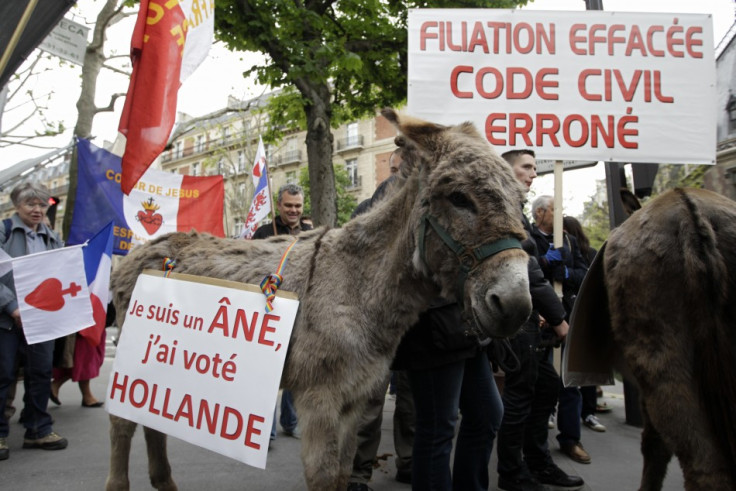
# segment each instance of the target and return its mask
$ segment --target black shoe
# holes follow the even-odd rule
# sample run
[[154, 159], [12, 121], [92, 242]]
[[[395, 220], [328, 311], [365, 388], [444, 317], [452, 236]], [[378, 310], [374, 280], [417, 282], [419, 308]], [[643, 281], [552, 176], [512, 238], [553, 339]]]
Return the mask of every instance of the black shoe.
[[351, 482], [352, 483], [348, 483], [347, 490], [348, 491], [372, 491], [372, 488], [368, 487], [367, 484], [363, 483], [359, 483]]
[[580, 488], [584, 485], [583, 479], [577, 476], [568, 475], [554, 464], [551, 464], [540, 471], [531, 471], [534, 477], [543, 484], [549, 486], [553, 489], [572, 490], [576, 490]]
[[545, 487], [542, 484], [529, 474], [522, 473], [522, 474], [507, 476], [506, 477], [499, 475], [498, 486], [502, 491], [547, 491]]
[[7, 441], [5, 437], [0, 437], [0, 460], [7, 460], [9, 457], [9, 448], [7, 444]]
[[402, 483], [411, 484], [412, 482], [412, 475], [411, 470], [398, 470], [394, 479], [398, 482]]

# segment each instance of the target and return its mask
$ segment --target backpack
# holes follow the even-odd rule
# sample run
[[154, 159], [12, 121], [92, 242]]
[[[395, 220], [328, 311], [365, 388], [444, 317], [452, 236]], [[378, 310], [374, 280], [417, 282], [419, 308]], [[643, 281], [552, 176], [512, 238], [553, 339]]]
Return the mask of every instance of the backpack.
[[11, 233], [12, 227], [12, 220], [9, 218], [3, 219], [3, 223], [5, 235], [4, 236], [4, 240], [2, 244], [4, 246], [5, 244], [9, 239]]

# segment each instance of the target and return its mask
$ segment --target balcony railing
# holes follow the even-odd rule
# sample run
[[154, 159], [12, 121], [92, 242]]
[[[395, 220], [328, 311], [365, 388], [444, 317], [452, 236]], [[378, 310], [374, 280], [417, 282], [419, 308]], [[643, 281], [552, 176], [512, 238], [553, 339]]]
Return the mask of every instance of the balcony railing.
[[338, 139], [337, 144], [337, 151], [340, 152], [354, 149], [358, 149], [363, 148], [363, 144], [364, 140], [363, 135], [355, 135], [344, 138]]
[[278, 166], [302, 162], [302, 152], [299, 150], [292, 150], [271, 157], [270, 162], [273, 165]]

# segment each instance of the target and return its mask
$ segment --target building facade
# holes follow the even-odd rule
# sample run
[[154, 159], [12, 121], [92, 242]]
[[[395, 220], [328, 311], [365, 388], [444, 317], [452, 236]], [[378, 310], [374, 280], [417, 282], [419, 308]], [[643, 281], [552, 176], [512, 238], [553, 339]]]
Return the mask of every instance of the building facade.
[[[161, 169], [194, 176], [221, 174], [225, 179], [225, 231], [230, 236], [239, 236], [254, 192], [250, 175], [260, 137], [267, 124], [266, 116], [259, 110], [263, 100], [237, 101], [231, 97], [226, 108], [198, 118], [191, 118], [181, 114], [166, 151], [158, 158]], [[345, 167], [350, 180], [348, 191], [353, 194], [358, 202], [371, 196], [377, 185], [389, 175], [388, 160], [394, 149], [395, 128], [380, 114], [376, 116], [347, 123], [333, 130], [333, 165]], [[298, 182], [301, 169], [307, 167], [306, 131], [286, 131], [278, 144], [264, 146], [274, 195], [282, 184]]]
[[704, 187], [736, 200], [736, 22], [735, 22], [717, 49], [716, 68], [717, 102], [717, 134], [716, 165], [707, 171], [704, 177]]

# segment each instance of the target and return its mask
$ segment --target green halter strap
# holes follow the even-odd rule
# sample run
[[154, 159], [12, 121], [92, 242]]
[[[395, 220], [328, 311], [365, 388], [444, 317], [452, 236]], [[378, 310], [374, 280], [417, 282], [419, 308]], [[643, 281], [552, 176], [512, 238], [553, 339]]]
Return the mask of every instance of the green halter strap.
[[458, 276], [456, 287], [456, 294], [458, 302], [462, 307], [463, 304], [464, 292], [464, 285], [469, 273], [475, 268], [484, 260], [504, 250], [515, 248], [522, 249], [521, 244], [519, 240], [508, 237], [497, 240], [489, 244], [485, 244], [478, 247], [469, 249], [455, 241], [449, 234], [437, 221], [433, 216], [427, 214], [420, 220], [419, 231], [419, 251], [421, 260], [426, 264], [426, 252], [425, 243], [427, 224], [431, 225], [443, 241], [453, 252], [457, 256], [460, 266], [460, 273]]

